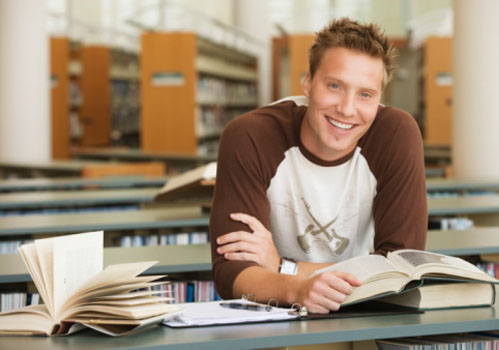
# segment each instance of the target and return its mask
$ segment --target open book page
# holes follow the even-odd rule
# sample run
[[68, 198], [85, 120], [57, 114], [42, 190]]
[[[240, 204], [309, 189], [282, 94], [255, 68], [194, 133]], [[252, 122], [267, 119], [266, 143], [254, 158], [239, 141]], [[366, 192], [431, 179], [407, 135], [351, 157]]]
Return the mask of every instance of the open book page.
[[88, 280], [102, 270], [103, 264], [103, 231], [94, 232], [58, 237], [53, 240], [53, 253], [54, 251], [53, 263], [54, 303], [53, 307], [54, 317], [57, 322], [62, 321], [59, 314], [61, 307], [70, 295], [83, 285]]
[[52, 309], [52, 301], [51, 297], [52, 293], [49, 294], [48, 286], [44, 285], [43, 280], [41, 269], [36, 248], [35, 243], [31, 243], [22, 245], [19, 249], [20, 254], [29, 272], [40, 295], [48, 310]]
[[80, 322], [89, 328], [91, 328], [108, 335], [115, 336], [119, 336], [126, 335], [130, 333], [149, 326], [160, 323], [164, 320], [172, 318], [176, 316], [181, 311], [177, 310], [177, 311], [166, 314], [153, 317], [137, 321], [121, 322], [117, 320], [110, 320], [107, 324], [105, 320], [100, 320], [98, 324], [89, 322], [85, 322], [85, 320], [80, 320]]
[[215, 179], [216, 175], [217, 162], [212, 162], [205, 165], [191, 170], [171, 178], [160, 191], [159, 194], [165, 193], [197, 181]]
[[388, 253], [388, 257], [396, 265], [408, 272], [414, 279], [420, 279], [424, 274], [441, 275], [445, 274], [457, 277], [476, 279], [493, 282], [497, 282], [497, 280], [483, 272], [474, 265], [462, 259], [455, 257], [424, 251], [406, 249]]
[[49, 239], [38, 239], [34, 241], [38, 259], [42, 281], [41, 283], [46, 287], [47, 294], [47, 298], [45, 302], [50, 313], [54, 316], [54, 292], [53, 273], [54, 269], [53, 262], [53, 239], [47, 238]]
[[2, 313], [1, 312], [0, 323], [0, 334], [16, 334], [24, 335], [37, 334], [50, 335], [55, 325], [45, 305], [34, 305]]
[[407, 274], [384, 257], [379, 255], [367, 255], [349, 259], [315, 271], [310, 277], [311, 278], [321, 273], [335, 271], [341, 271], [349, 273], [357, 277], [363, 283], [383, 278], [389, 275], [399, 276], [400, 278], [407, 279]]
[[[145, 262], [127, 263], [110, 265], [87, 281], [83, 287], [86, 289], [92, 289], [96, 287], [105, 285], [110, 286], [130, 281], [141, 281], [135, 277], [154, 265], [158, 261], [147, 261]], [[148, 276], [143, 279], [155, 280], [161, 276]]]

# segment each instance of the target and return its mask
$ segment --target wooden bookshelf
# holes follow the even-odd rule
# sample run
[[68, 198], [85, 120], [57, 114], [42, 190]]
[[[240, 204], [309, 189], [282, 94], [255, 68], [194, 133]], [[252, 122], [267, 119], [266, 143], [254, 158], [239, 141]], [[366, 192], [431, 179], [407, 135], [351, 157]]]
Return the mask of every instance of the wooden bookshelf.
[[83, 46], [81, 58], [82, 62], [81, 88], [83, 99], [80, 116], [80, 122], [82, 126], [82, 133], [79, 144], [83, 146], [101, 146], [110, 144], [111, 121], [110, 114], [110, 86], [109, 82], [110, 60], [110, 48], [103, 46]]
[[452, 138], [452, 52], [452, 39], [449, 37], [429, 37], [426, 42], [424, 49], [424, 121], [424, 138], [426, 143], [445, 144], [452, 144]]
[[274, 101], [287, 96], [296, 95], [303, 95], [302, 82], [309, 68], [308, 51], [314, 41], [315, 36], [312, 34], [299, 34], [273, 38], [272, 42], [273, 48], [272, 47], [273, 75], [273, 99]]
[[[143, 151], [162, 151], [204, 155], [216, 154], [216, 145], [225, 124], [234, 117], [257, 106], [256, 93], [256, 58], [229, 48], [206, 41], [191, 33], [146, 33], [141, 37], [141, 147]], [[246, 88], [249, 94], [237, 95]]]

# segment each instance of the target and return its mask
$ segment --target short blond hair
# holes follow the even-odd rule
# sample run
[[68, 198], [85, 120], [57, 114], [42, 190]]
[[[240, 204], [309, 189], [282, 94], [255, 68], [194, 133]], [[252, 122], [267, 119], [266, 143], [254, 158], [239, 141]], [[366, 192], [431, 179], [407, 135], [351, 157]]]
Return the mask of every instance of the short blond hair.
[[390, 43], [388, 38], [378, 25], [372, 23], [366, 24], [362, 24], [357, 21], [351, 20], [347, 18], [342, 18], [333, 21], [327, 26], [320, 31], [316, 33], [315, 42], [309, 50], [309, 68], [311, 77], [313, 77], [320, 64], [326, 50], [335, 47], [341, 47], [367, 54], [373, 57], [382, 59], [384, 67], [383, 89], [392, 77], [395, 66], [394, 62], [396, 55], [396, 51]]

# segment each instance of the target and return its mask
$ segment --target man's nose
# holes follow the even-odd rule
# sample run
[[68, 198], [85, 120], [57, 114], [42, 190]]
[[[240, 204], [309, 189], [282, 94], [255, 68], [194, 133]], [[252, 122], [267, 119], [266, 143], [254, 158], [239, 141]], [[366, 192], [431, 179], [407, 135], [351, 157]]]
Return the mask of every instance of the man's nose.
[[354, 115], [354, 109], [355, 111], [354, 104], [354, 98], [353, 94], [349, 93], [345, 93], [342, 97], [340, 101], [337, 106], [337, 111], [342, 114], [346, 117], [350, 117]]

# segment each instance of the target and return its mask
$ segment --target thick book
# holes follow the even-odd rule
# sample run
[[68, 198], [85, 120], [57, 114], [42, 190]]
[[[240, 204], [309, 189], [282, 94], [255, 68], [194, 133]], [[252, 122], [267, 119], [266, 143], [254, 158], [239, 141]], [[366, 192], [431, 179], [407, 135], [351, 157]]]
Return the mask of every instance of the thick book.
[[486, 306], [492, 305], [495, 300], [495, 284], [499, 283], [497, 279], [485, 273], [472, 264], [460, 258], [424, 251], [407, 249], [388, 253], [387, 257], [379, 255], [370, 255], [352, 258], [316, 271], [312, 276], [322, 273], [337, 270], [351, 273], [362, 281], [362, 285], [354, 288], [352, 292], [343, 302], [342, 306], [349, 305], [375, 299], [381, 301], [425, 310], [447, 308]]
[[0, 313], [0, 334], [15, 335], [56, 335], [69, 334], [86, 327], [114, 336], [123, 335], [144, 327], [162, 322], [164, 318], [173, 317], [181, 311], [176, 305], [164, 303], [170, 299], [160, 291], [152, 291], [148, 288], [168, 282], [154, 282], [165, 276], [139, 276], [156, 262], [142, 262], [111, 265], [103, 269], [103, 231], [50, 238], [40, 239], [20, 247], [21, 255], [44, 303]]
[[170, 178], [160, 190], [154, 199], [158, 201], [186, 199], [212, 199], [215, 183], [217, 162], [212, 162], [207, 164]]

